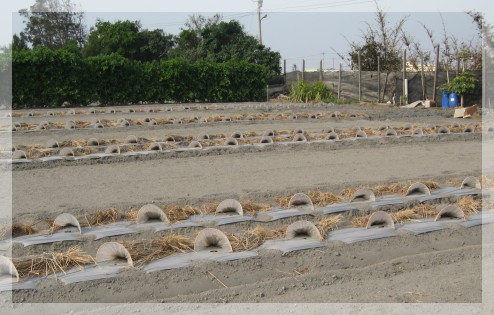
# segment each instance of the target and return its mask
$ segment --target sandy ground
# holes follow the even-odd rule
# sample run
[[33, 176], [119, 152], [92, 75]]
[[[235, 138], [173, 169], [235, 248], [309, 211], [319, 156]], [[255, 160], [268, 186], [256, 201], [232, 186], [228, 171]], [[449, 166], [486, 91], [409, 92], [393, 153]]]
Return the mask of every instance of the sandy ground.
[[[479, 136], [454, 137], [445, 140], [357, 143], [346, 146], [298, 145], [287, 147], [274, 147], [268, 150], [242, 150], [212, 154], [186, 155], [144, 159], [118, 159], [102, 163], [60, 163], [55, 166], [13, 167], [13, 217], [31, 222], [64, 212], [79, 214], [111, 206], [126, 208], [154, 201], [162, 204], [179, 202], [197, 205], [205, 201], [227, 198], [249, 199], [274, 205], [274, 197], [312, 189], [335, 191], [348, 186], [425, 179], [441, 180], [482, 174], [482, 142]], [[327, 241], [328, 248], [293, 253], [283, 257], [277, 252], [262, 252], [258, 258], [222, 264], [201, 264], [190, 268], [149, 274], [138, 271], [129, 272], [117, 279], [95, 281], [65, 286], [46, 281], [40, 290], [14, 292], [13, 301], [23, 303], [38, 302], [105, 303], [138, 302], [169, 303], [170, 313], [205, 313], [235, 310], [204, 304], [197, 306], [171, 303], [303, 303], [482, 303], [482, 228], [450, 229], [418, 236], [409, 235], [348, 245]], [[58, 141], [91, 137], [124, 139], [128, 134], [146, 137], [163, 137], [169, 134], [194, 135], [204, 133], [227, 133], [237, 131], [258, 131], [302, 128], [308, 131], [319, 131], [328, 126], [345, 128], [354, 126], [377, 127], [383, 124], [401, 126], [407, 123], [426, 124], [450, 124], [458, 121], [448, 117], [444, 111], [405, 110], [351, 106], [344, 109], [366, 113], [367, 119], [241, 122], [194, 125], [93, 129], [89, 130], [25, 132], [14, 133], [13, 143], [25, 144], [43, 143], [52, 138]], [[18, 254], [23, 255], [45, 250], [62, 249], [72, 244], [57, 244], [36, 249], [13, 250]], [[125, 310], [101, 305], [90, 308], [86, 312], [116, 314]], [[15, 312], [19, 314], [37, 309], [33, 304], [15, 304]], [[89, 242], [82, 247], [92, 255], [101, 242]], [[229, 287], [224, 288], [208, 275], [208, 270]], [[13, 119], [41, 121], [47, 117], [22, 117]], [[266, 304], [266, 313], [279, 313], [283, 306], [269, 310]], [[87, 313], [81, 309], [69, 308], [72, 313]], [[245, 229], [239, 225], [225, 230]], [[343, 110], [340, 105], [326, 110]], [[165, 112], [151, 114], [164, 118]], [[50, 310], [39, 307], [40, 314]], [[153, 235], [139, 235], [150, 239]], [[195, 115], [186, 111], [185, 116]], [[285, 221], [273, 225], [283, 225]]]

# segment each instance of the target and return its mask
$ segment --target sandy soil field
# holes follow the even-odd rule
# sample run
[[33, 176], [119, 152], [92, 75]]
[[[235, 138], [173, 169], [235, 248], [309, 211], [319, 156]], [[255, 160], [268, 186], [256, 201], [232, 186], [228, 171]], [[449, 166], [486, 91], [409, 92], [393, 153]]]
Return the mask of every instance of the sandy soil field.
[[[279, 206], [278, 197], [313, 191], [340, 193], [343, 189], [399, 183], [405, 185], [419, 181], [433, 181], [442, 187], [461, 182], [467, 176], [480, 176], [485, 168], [486, 152], [483, 159], [483, 143], [492, 143], [492, 136], [485, 132], [454, 133], [443, 135], [428, 135], [423, 137], [379, 138], [334, 142], [303, 142], [289, 145], [279, 144], [164, 153], [131, 157], [121, 156], [73, 161], [68, 160], [24, 163], [2, 166], [12, 170], [12, 220], [43, 229], [46, 219], [53, 219], [61, 213], [71, 213], [80, 220], [98, 209], [116, 208], [126, 212], [150, 202], [160, 206], [180, 204], [199, 208], [206, 203], [227, 199], [248, 200], [274, 207]], [[450, 224], [447, 229], [423, 234], [403, 233], [396, 237], [347, 244], [323, 239], [324, 247], [293, 252], [283, 255], [277, 250], [259, 250], [257, 257], [220, 263], [201, 261], [184, 268], [148, 273], [138, 268], [123, 272], [119, 277], [63, 285], [54, 278], [43, 279], [35, 290], [16, 290], [11, 293], [15, 312], [20, 313], [30, 310], [30, 303], [170, 303], [170, 313], [188, 313], [187, 309], [174, 303], [483, 303], [482, 281], [483, 227], [461, 228]], [[248, 103], [237, 109], [230, 105], [223, 109], [201, 108], [194, 109], [193, 105], [155, 106], [160, 112], [127, 113], [128, 107], [115, 107], [117, 113], [63, 115], [45, 116], [48, 110], [33, 110], [33, 116], [24, 116], [28, 111], [13, 112], [12, 123], [38, 124], [42, 121], [65, 123], [70, 120], [169, 118], [203, 117], [215, 114], [228, 115], [264, 113], [298, 115], [298, 119], [145, 125], [141, 126], [22, 131], [12, 132], [12, 145], [17, 146], [43, 144], [52, 138], [59, 142], [88, 138], [124, 140], [128, 136], [162, 139], [170, 135], [195, 137], [202, 134], [261, 133], [267, 130], [302, 130], [309, 136], [331, 126], [338, 132], [356, 127], [377, 129], [384, 125], [397, 129], [410, 124], [423, 128], [446, 126], [453, 130], [457, 124], [481, 127], [482, 119], [454, 120], [451, 111], [416, 109], [406, 110], [381, 106], [331, 105], [320, 106], [280, 105], [267, 110], [265, 104]], [[190, 227], [168, 232], [145, 232], [80, 242], [69, 241], [29, 246], [14, 244], [11, 249], [14, 261], [49, 252], [61, 252], [75, 245], [94, 257], [99, 246], [106, 242], [144, 242], [160, 236], [179, 234], [193, 239], [202, 228]], [[260, 225], [275, 231], [301, 219], [316, 223], [325, 218], [321, 213], [263, 223], [245, 222], [216, 227], [227, 234], [243, 233]], [[350, 227], [354, 218], [365, 213], [344, 214], [338, 229]], [[436, 211], [459, 200], [447, 198], [428, 204]], [[193, 309], [200, 313], [214, 312], [215, 308], [206, 304]], [[321, 119], [299, 118], [306, 113], [324, 114]], [[99, 306], [91, 312], [112, 313], [111, 309]], [[336, 111], [346, 114], [337, 119], [329, 116]], [[400, 211], [400, 207], [390, 207], [389, 212]], [[2, 118], [1, 124], [7, 125], [10, 118]], [[0, 136], [5, 140], [9, 135], [3, 132]]]

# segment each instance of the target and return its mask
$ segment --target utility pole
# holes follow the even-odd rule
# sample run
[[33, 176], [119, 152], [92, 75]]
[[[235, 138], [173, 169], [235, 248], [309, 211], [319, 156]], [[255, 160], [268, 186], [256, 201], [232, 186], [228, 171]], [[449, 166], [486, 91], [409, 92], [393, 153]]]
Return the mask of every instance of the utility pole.
[[262, 44], [262, 32], [261, 21], [265, 16], [262, 19], [261, 16], [261, 9], [263, 4], [263, 0], [257, 0], [257, 4], [258, 22], [259, 40], [259, 44], [263, 45]]

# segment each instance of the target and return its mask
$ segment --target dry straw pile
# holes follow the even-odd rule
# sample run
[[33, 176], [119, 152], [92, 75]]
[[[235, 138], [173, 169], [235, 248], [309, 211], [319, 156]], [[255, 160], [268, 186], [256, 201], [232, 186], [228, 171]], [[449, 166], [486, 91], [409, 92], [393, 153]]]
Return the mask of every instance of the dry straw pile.
[[456, 205], [463, 211], [465, 215], [469, 215], [475, 213], [477, 213], [482, 207], [482, 199], [475, 199], [471, 196], [467, 196], [460, 199], [460, 200], [456, 202]]
[[95, 263], [94, 259], [88, 254], [82, 251], [79, 246], [74, 246], [63, 252], [56, 252], [44, 253], [38, 256], [33, 257], [29, 259], [15, 260], [13, 262], [21, 277], [46, 276], [53, 274], [63, 273], [68, 270], [75, 267], [82, 268], [86, 265]]
[[323, 219], [316, 223], [316, 227], [318, 228], [320, 232], [323, 236], [327, 234], [330, 231], [332, 231], [338, 228], [340, 223], [343, 222], [344, 218], [345, 217], [341, 214], [337, 214], [339, 215], [334, 215]]
[[193, 240], [187, 237], [180, 235], [171, 234], [171, 235], [156, 238], [152, 240], [144, 242], [124, 243], [122, 244], [129, 252], [135, 265], [142, 265], [158, 259], [178, 253], [183, 253], [190, 252], [193, 248]]
[[262, 226], [258, 226], [253, 229], [248, 230], [243, 233], [244, 234], [238, 235], [231, 233], [226, 234], [231, 244], [232, 248], [234, 252], [251, 250], [258, 247], [267, 240], [275, 239], [283, 237], [287, 226], [282, 227], [278, 229], [272, 230]]
[[[412, 208], [390, 213], [395, 223], [401, 223], [417, 221], [418, 219], [435, 217], [437, 214], [437, 212], [432, 206], [424, 204], [420, 204]], [[351, 224], [356, 227], [365, 227], [372, 213], [370, 214], [364, 215], [356, 217], [351, 220]]]

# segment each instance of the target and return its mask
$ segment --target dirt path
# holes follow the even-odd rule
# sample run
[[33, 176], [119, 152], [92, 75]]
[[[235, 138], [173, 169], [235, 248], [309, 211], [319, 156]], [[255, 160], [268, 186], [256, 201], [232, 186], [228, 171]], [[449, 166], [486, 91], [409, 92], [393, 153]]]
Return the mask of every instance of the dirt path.
[[277, 192], [302, 187], [311, 187], [346, 184], [350, 185], [355, 182], [378, 181], [393, 181], [451, 175], [475, 174], [481, 172], [481, 142], [426, 143], [412, 146], [400, 145], [332, 151], [291, 150], [284, 152], [265, 152], [207, 157], [195, 157], [165, 160], [155, 160], [87, 166], [69, 166], [56, 168], [13, 172], [13, 208], [15, 214], [42, 211], [59, 211], [82, 208], [87, 209], [117, 205], [147, 203], [151, 201], [170, 202], [180, 198], [199, 198], [216, 195], [233, 196], [241, 196], [249, 192], [273, 191]]

